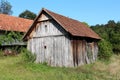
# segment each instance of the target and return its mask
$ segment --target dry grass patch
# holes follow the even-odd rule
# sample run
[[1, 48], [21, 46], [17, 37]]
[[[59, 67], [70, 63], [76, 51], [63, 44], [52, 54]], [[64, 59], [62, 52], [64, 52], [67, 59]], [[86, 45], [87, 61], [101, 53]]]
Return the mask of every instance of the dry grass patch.
[[116, 75], [120, 73], [120, 55], [113, 55], [111, 58], [111, 62], [108, 66], [108, 70], [111, 75]]

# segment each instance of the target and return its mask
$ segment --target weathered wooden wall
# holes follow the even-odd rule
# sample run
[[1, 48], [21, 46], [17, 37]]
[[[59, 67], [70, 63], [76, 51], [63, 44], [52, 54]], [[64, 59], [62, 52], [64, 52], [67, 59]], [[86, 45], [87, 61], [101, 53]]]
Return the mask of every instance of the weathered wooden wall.
[[93, 63], [97, 58], [98, 48], [97, 42], [92, 41], [94, 42], [87, 42], [86, 40], [82, 40], [79, 38], [76, 39], [76, 38], [72, 40], [71, 41], [72, 45], [73, 59], [74, 66], [79, 66], [85, 64]]
[[30, 44], [33, 46], [29, 46], [29, 50], [31, 50], [33, 54], [34, 52], [37, 56], [36, 62], [39, 63], [43, 63], [45, 62], [49, 64], [47, 65], [56, 66], [61, 66], [72, 67], [73, 65], [73, 56], [70, 45], [70, 41], [68, 40], [67, 39], [67, 38], [63, 36], [58, 36], [60, 37], [53, 37], [39, 38], [35, 38], [30, 40], [29, 43]]
[[[37, 55], [37, 57], [36, 62], [39, 63], [43, 63], [45, 62], [49, 64], [47, 65], [56, 66], [64, 66], [69, 67], [67, 66], [71, 67], [73, 66], [72, 63], [73, 65], [73, 60], [72, 56], [73, 56], [71, 48], [71, 43], [69, 39], [65, 37], [66, 33], [62, 27], [52, 20], [46, 20], [50, 18], [46, 18], [47, 16], [45, 17], [45, 15], [41, 15], [45, 18], [44, 19], [39, 19], [41, 22], [36, 25], [36, 29], [34, 29], [34, 32], [32, 34], [32, 40], [31, 38], [28, 42], [28, 49]], [[42, 20], [44, 21], [41, 21]]]
[[69, 67], [73, 67], [82, 65], [88, 63], [94, 62], [96, 59], [98, 50], [97, 43], [93, 41], [94, 42], [89, 42], [84, 39], [79, 38], [75, 38], [69, 35], [68, 34], [60, 25], [55, 22], [56, 21], [51, 20], [51, 17], [43, 13], [39, 19], [38, 23], [37, 23], [35, 28], [31, 34], [30, 35], [32, 38], [28, 40], [28, 45], [27, 47], [31, 52], [36, 54], [37, 55], [36, 62], [39, 63], [48, 63], [48, 65], [54, 66], [58, 66], [63, 67], [61, 66]]

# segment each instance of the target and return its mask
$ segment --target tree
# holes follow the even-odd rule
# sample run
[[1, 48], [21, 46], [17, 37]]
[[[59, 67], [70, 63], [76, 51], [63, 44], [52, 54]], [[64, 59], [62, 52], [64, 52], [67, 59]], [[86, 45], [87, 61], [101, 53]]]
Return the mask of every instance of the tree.
[[116, 25], [115, 21], [113, 20], [109, 20], [106, 26], [109, 27], [115, 27]]
[[0, 13], [5, 14], [11, 15], [12, 13], [12, 9], [11, 11], [12, 7], [11, 4], [6, 0], [1, 0], [0, 5]]
[[[108, 42], [112, 45], [112, 51], [116, 54], [120, 54], [120, 22], [117, 22], [117, 23], [113, 20], [109, 20], [107, 24], [101, 25], [91, 26], [92, 29], [102, 37], [102, 39], [103, 39]], [[103, 45], [102, 43], [101, 45]]]
[[30, 19], [34, 20], [36, 16], [36, 14], [28, 10], [26, 10], [20, 14], [19, 17], [26, 18], [26, 19]]

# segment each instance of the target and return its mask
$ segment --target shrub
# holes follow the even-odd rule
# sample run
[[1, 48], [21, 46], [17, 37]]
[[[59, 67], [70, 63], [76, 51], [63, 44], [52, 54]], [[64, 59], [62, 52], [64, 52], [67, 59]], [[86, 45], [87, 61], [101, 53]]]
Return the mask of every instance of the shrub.
[[102, 40], [98, 43], [99, 49], [98, 55], [99, 59], [105, 60], [109, 60], [112, 55], [112, 53], [113, 53], [111, 44], [105, 40]]
[[0, 57], [3, 57], [3, 52], [4, 51], [0, 50]]
[[23, 48], [21, 51], [22, 55], [22, 60], [26, 62], [34, 62], [36, 59], [36, 55], [27, 50], [28, 49]]

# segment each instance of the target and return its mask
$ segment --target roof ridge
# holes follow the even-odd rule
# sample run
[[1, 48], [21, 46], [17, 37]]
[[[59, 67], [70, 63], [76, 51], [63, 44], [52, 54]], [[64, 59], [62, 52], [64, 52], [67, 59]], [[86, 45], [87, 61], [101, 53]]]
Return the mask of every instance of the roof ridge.
[[44, 9], [45, 11], [54, 13], [55, 14], [62, 16], [67, 18], [67, 17], [62, 15], [58, 13], [56, 13], [47, 9]]
[[53, 13], [61, 16], [72, 20], [79, 22], [83, 24], [81, 21], [74, 19], [70, 17], [68, 17], [58, 13], [56, 13], [45, 8], [43, 8], [41, 9], [46, 10]]

